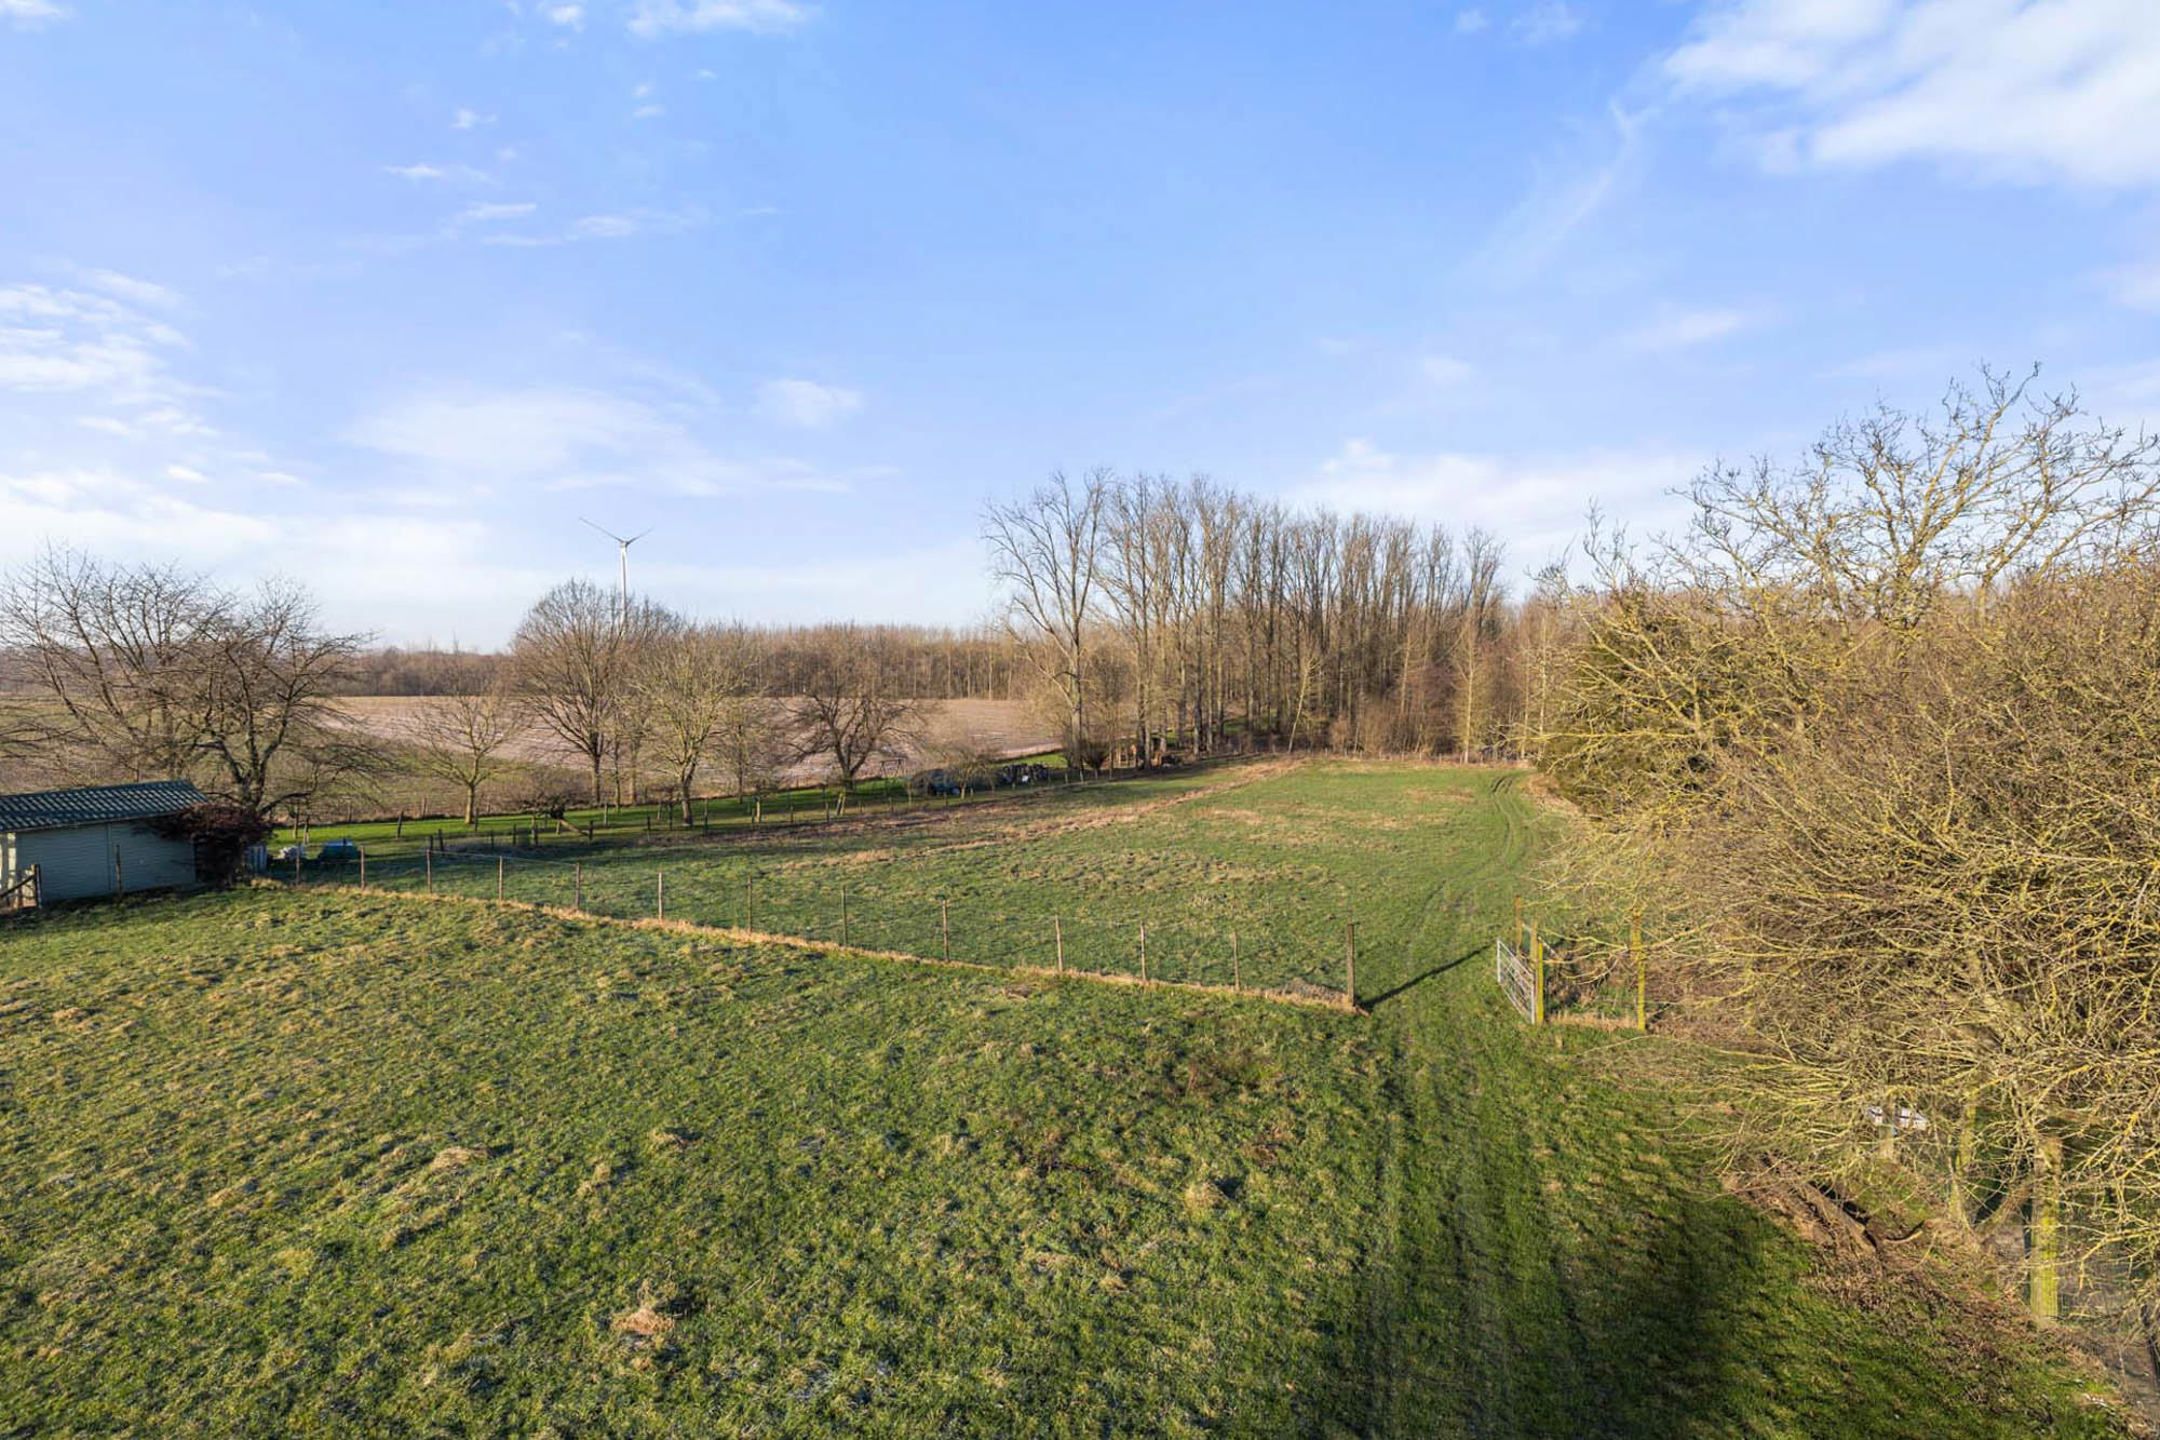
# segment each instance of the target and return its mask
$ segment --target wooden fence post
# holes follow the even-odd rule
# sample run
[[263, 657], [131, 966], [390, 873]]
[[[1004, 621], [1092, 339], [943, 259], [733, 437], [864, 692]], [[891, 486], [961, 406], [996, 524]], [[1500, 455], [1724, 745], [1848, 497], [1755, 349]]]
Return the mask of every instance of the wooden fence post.
[[656, 918], [665, 920], [665, 892], [664, 883], [665, 879], [664, 868], [656, 870]]
[[1523, 908], [1522, 897], [1518, 894], [1513, 899], [1514, 926], [1511, 939], [1511, 945], [1519, 954], [1525, 947]]
[[499, 854], [498, 859], [497, 894], [497, 899], [500, 903], [505, 897], [505, 857]]
[[2059, 1137], [2049, 1136], [2041, 1138], [2035, 1158], [2034, 1175], [2028, 1230], [2028, 1302], [2031, 1313], [2038, 1318], [2053, 1320], [2060, 1316], [2060, 1169], [2063, 1145]]
[[1233, 990], [1242, 992], [1241, 963], [1237, 931], [1231, 930], [1230, 936], [1233, 970]]
[[943, 958], [949, 962], [951, 958], [951, 952], [949, 930], [949, 901], [941, 896], [940, 904], [941, 944]]
[[584, 893], [582, 879], [582, 862], [577, 860], [574, 864], [575, 910], [582, 912], [584, 908]]
[[1646, 976], [1646, 963], [1641, 942], [1641, 912], [1639, 906], [1631, 913], [1629, 946], [1636, 970], [1638, 1031], [1647, 1032]]
[[364, 847], [358, 847], [359, 873], [359, 887], [364, 890], [366, 886], [366, 856]]
[[1543, 943], [1539, 935], [1537, 922], [1533, 919], [1529, 925], [1529, 930], [1534, 989], [1532, 1023], [1541, 1027], [1545, 1022], [1545, 959]]
[[743, 928], [747, 930], [752, 928], [753, 910], [753, 877], [747, 873], [744, 880], [744, 912]]
[[1063, 951], [1061, 917], [1053, 915], [1053, 924], [1054, 942], [1057, 974], [1064, 974], [1064, 955]]
[[[433, 895], [435, 891], [433, 872], [433, 855], [432, 850], [424, 853], [427, 893]], [[298, 871], [298, 866], [296, 861], [296, 879]]]
[[1147, 931], [1144, 921], [1139, 926], [1138, 938], [1139, 946], [1140, 977], [1143, 984], [1148, 983], [1147, 941]]
[[841, 942], [844, 947], [848, 945], [850, 940], [849, 908], [848, 893], [844, 884], [841, 888], [841, 905], [842, 911]]

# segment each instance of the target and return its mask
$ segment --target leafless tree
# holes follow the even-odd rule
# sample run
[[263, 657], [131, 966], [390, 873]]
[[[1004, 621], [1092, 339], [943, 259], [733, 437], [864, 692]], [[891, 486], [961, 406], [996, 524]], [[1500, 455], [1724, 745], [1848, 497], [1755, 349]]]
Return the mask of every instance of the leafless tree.
[[466, 671], [463, 684], [473, 687], [427, 698], [415, 713], [406, 731], [416, 748], [408, 763], [418, 772], [457, 785], [465, 797], [465, 822], [469, 826], [477, 825], [482, 791], [511, 767], [505, 750], [524, 728], [523, 708], [517, 696], [504, 685], [505, 676], [493, 675], [477, 665]]
[[516, 632], [511, 652], [516, 692], [531, 716], [588, 766], [593, 802], [605, 800], [604, 767], [617, 748], [644, 643], [666, 625], [664, 612], [642, 600], [624, 609], [612, 592], [579, 578], [554, 587], [530, 608]]
[[740, 627], [679, 625], [654, 638], [640, 668], [637, 685], [648, 718], [649, 743], [674, 778], [679, 815], [687, 824], [698, 771], [717, 752], [723, 760], [730, 739], [743, 744], [742, 710], [763, 708], [750, 692], [753, 678], [746, 665], [749, 655]]
[[984, 536], [991, 553], [993, 571], [1002, 584], [1024, 633], [1042, 643], [1047, 675], [1065, 700], [1067, 753], [1077, 753], [1088, 737], [1086, 649], [1102, 551], [1104, 511], [1111, 475], [1098, 468], [1076, 484], [1060, 471], [1023, 501], [1008, 505], [990, 504], [984, 511]]
[[905, 762], [918, 735], [919, 705], [892, 693], [888, 657], [874, 638], [850, 626], [832, 627], [807, 669], [801, 693], [789, 699], [789, 715], [798, 738], [797, 757], [823, 759], [834, 778], [851, 790], [873, 762]]

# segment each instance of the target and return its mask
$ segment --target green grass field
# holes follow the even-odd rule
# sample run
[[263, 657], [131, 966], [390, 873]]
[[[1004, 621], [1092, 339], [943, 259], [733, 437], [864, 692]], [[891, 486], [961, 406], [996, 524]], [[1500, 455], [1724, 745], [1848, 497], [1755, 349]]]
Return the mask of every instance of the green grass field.
[[1616, 1089], [1597, 1058], [1621, 1037], [1523, 1028], [1495, 992], [1484, 956], [1539, 828], [1513, 777], [1489, 771], [1318, 764], [1217, 786], [1167, 785], [949, 830], [835, 829], [757, 863], [873, 877], [907, 900], [951, 890], [988, 913], [1232, 924], [1262, 947], [1329, 952], [1347, 912], [1360, 923], [1359, 1016], [1236, 996], [922, 966], [448, 900], [278, 888], [60, 912], [0, 934], [0, 1433], [602, 1435], [2030, 1436], [2120, 1433], [2084, 1374], [1986, 1302], [1902, 1280], [1864, 1284], [1722, 1190], [1656, 1096]]

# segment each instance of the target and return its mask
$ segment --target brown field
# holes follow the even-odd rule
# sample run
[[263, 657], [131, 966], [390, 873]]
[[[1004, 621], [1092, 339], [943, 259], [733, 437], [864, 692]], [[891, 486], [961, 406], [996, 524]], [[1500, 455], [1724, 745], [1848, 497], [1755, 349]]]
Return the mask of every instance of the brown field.
[[[925, 735], [920, 743], [910, 746], [906, 765], [873, 767], [871, 775], [903, 773], [938, 763], [949, 754], [963, 751], [1002, 759], [1053, 750], [1059, 744], [1054, 728], [1036, 715], [1027, 702], [987, 700], [923, 701]], [[356, 729], [382, 740], [416, 744], [416, 721], [434, 701], [432, 697], [368, 696], [340, 700]], [[512, 742], [507, 752], [511, 758], [527, 763], [576, 769], [579, 763], [553, 736], [535, 727]], [[782, 777], [786, 784], [810, 784], [823, 778], [823, 767], [815, 757], [789, 768]]]

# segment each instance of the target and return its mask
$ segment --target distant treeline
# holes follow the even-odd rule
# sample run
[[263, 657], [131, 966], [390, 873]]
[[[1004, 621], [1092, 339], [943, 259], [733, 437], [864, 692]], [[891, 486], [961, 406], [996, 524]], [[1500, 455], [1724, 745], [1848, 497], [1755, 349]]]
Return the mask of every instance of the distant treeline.
[[[1011, 639], [996, 628], [974, 631], [941, 627], [886, 625], [859, 628], [875, 632], [895, 659], [894, 687], [909, 698], [921, 700], [1012, 699], [1026, 664]], [[506, 652], [391, 646], [364, 647], [338, 682], [336, 693], [343, 696], [445, 696], [485, 690], [499, 681], [510, 660]], [[832, 626], [759, 627], [773, 661], [766, 688], [773, 695], [795, 694], [808, 659], [823, 643]]]

